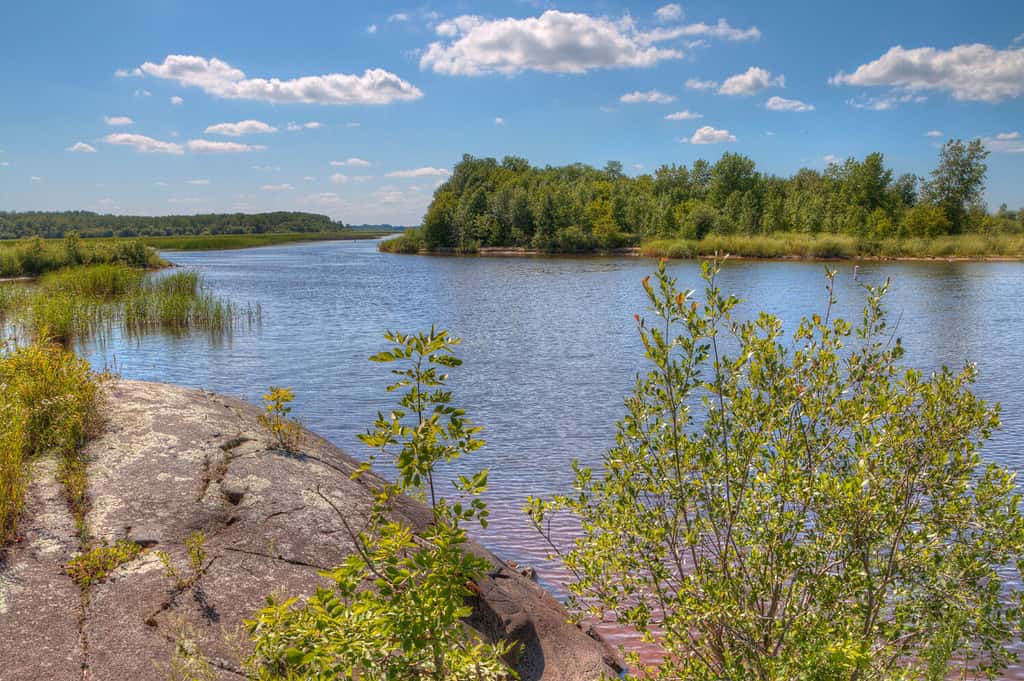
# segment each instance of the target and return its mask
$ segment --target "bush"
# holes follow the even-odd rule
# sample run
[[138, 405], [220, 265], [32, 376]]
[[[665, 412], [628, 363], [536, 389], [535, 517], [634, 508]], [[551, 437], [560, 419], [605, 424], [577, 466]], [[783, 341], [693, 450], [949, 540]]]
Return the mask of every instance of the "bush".
[[78, 450], [99, 427], [98, 409], [100, 392], [98, 376], [89, 369], [88, 363], [55, 344], [37, 343], [14, 349], [0, 356], [0, 395], [4, 396], [0, 410], [0, 544], [12, 537], [28, 480], [28, 467], [33, 458], [46, 454], [56, 455], [60, 461], [60, 478], [68, 483], [68, 493], [79, 520], [84, 516], [84, 465]]
[[724, 296], [715, 284], [716, 267], [706, 263], [704, 300], [678, 288], [661, 264], [655, 281], [643, 281], [655, 321], [636, 320], [651, 370], [625, 402], [628, 410], [600, 472], [577, 466], [574, 493], [548, 502], [532, 499], [528, 510], [539, 531], [548, 526], [551, 514], [566, 511], [581, 520], [583, 534], [562, 556], [573, 576], [572, 601], [578, 613], [604, 616], [636, 629], [664, 650], [664, 662], [643, 672], [650, 679], [858, 680], [945, 679], [953, 675], [996, 677], [1016, 655], [1012, 643], [1020, 638], [1022, 587], [1016, 575], [1024, 565], [1024, 525], [1013, 473], [982, 460], [978, 450], [998, 423], [998, 412], [968, 392], [975, 375], [973, 366], [926, 375], [898, 365], [904, 351], [887, 326], [882, 301], [886, 287], [868, 288], [863, 320], [857, 327], [831, 316], [833, 272], [828, 275], [829, 302], [824, 314], [803, 319], [789, 342], [778, 319], [764, 313], [748, 323], [731, 321], [737, 299]]

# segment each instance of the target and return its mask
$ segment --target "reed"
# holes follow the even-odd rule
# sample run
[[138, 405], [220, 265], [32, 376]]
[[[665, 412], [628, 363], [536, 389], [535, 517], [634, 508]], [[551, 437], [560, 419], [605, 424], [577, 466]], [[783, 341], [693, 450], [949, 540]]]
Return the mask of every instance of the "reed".
[[814, 234], [794, 233], [776, 233], [769, 235], [709, 235], [701, 240], [667, 239], [649, 241], [641, 245], [639, 254], [651, 257], [686, 258], [711, 256], [717, 253], [727, 253], [735, 256], [766, 259], [793, 258], [848, 259], [862, 257], [897, 258], [1024, 258], [1024, 235], [1008, 234], [976, 234], [954, 235], [931, 238], [889, 238], [880, 240], [861, 238], [852, 235], [825, 233]]
[[47, 240], [37, 237], [16, 240], [0, 241], [0, 278], [35, 277], [67, 267], [102, 264], [121, 264], [139, 268], [158, 268], [167, 264], [154, 249], [137, 240], [119, 239], [87, 240], [70, 235], [62, 239]]

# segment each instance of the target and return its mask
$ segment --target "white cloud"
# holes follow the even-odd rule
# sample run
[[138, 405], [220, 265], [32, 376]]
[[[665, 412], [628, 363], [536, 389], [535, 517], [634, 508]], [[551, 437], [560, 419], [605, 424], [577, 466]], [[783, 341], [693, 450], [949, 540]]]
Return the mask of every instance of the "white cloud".
[[109, 144], [122, 145], [130, 146], [143, 153], [165, 153], [169, 154], [180, 155], [184, 153], [182, 145], [175, 143], [161, 141], [143, 135], [124, 133], [117, 133], [113, 134], [109, 134], [102, 139]]
[[105, 123], [110, 126], [126, 126], [134, 124], [134, 122], [132, 118], [125, 116], [105, 116], [104, 119]]
[[787, 99], [777, 96], [773, 96], [766, 101], [765, 106], [769, 111], [802, 112], [813, 111], [815, 107], [800, 100], [792, 99]]
[[719, 82], [712, 80], [703, 80], [692, 78], [686, 81], [685, 86], [690, 89], [699, 90], [704, 90], [715, 89], [719, 87]]
[[114, 72], [115, 77], [123, 78], [130, 77], [141, 77], [143, 74], [139, 68], [135, 68], [133, 69], [118, 69]]
[[201, 139], [194, 139], [187, 142], [187, 147], [189, 151], [201, 153], [236, 153], [256, 151], [261, 151], [267, 148], [261, 145], [251, 145], [232, 142], [207, 140]]
[[40, 182], [42, 181], [42, 177], [38, 176], [31, 176], [30, 179], [33, 182]]
[[[668, 28], [657, 28], [645, 33], [638, 33], [638, 40], [643, 44], [672, 40], [682, 37], [705, 36], [733, 41], [752, 40], [760, 39], [761, 34], [758, 28], [752, 27], [748, 29], [739, 29], [732, 26], [724, 19], [719, 19], [716, 24], [697, 23]], [[688, 48], [698, 47], [702, 41], [695, 43], [688, 44]]]
[[388, 22], [406, 22], [410, 20], [410, 15], [406, 12], [398, 12], [390, 15], [387, 19]]
[[376, 24], [372, 24], [367, 27], [366, 32], [369, 34], [376, 34], [377, 30], [377, 26]]
[[161, 64], [146, 62], [139, 67], [144, 74], [158, 78], [173, 80], [184, 86], [200, 88], [208, 94], [221, 98], [253, 100], [277, 103], [311, 103], [345, 105], [360, 104], [385, 104], [395, 101], [415, 100], [423, 96], [420, 90], [392, 73], [382, 69], [368, 69], [361, 75], [335, 73], [282, 80], [278, 78], [247, 78], [244, 72], [221, 60], [188, 55], [168, 55]]
[[207, 179], [193, 179], [185, 181], [187, 184], [194, 185], [210, 185], [210, 181]]
[[717, 129], [711, 126], [704, 126], [696, 130], [689, 141], [693, 144], [711, 144], [735, 142], [737, 138], [725, 129]]
[[663, 39], [656, 36], [652, 38], [635, 29], [632, 20], [627, 17], [619, 21], [585, 14], [548, 10], [538, 17], [485, 20], [479, 17], [464, 16], [438, 24], [436, 30], [439, 35], [452, 40], [431, 43], [420, 57], [420, 67], [448, 75], [474, 76], [491, 73], [514, 74], [530, 70], [546, 72], [581, 74], [593, 69], [639, 67], [650, 67], [663, 60], [682, 58], [682, 52], [676, 49], [654, 47], [650, 43]]
[[386, 177], [405, 178], [410, 178], [432, 176], [447, 176], [450, 172], [446, 169], [430, 167], [422, 167], [414, 169], [397, 171], [387, 173]]
[[941, 91], [948, 92], [957, 100], [995, 102], [1024, 95], [1024, 48], [999, 50], [983, 44], [962, 44], [946, 50], [929, 47], [906, 49], [898, 45], [891, 48], [877, 60], [861, 65], [851, 74], [840, 72], [828, 79], [831, 84], [867, 87], [891, 87], [903, 92]]
[[9, 167], [10, 165], [10, 163], [5, 161], [1, 161], [3, 162], [0, 162], [0, 167]]
[[331, 161], [330, 165], [334, 167], [367, 167], [371, 165], [369, 161], [356, 157], [352, 157], [342, 161]]
[[504, 125], [506, 121], [505, 121], [504, 117], [498, 116], [499, 117], [495, 117], [494, 122], [495, 125]]
[[295, 188], [290, 184], [284, 183], [286, 184], [267, 184], [262, 186], [262, 190], [269, 192], [289, 191]]
[[1001, 133], [993, 137], [988, 137], [982, 138], [984, 145], [990, 150], [997, 153], [1024, 153], [1024, 135], [1017, 131]]
[[1018, 44], [1024, 42], [1024, 33], [1022, 33], [1018, 35], [1012, 40], [1012, 44]]
[[703, 117], [703, 115], [698, 113], [692, 112], [688, 110], [683, 110], [677, 112], [671, 113], [665, 116], [665, 120], [676, 121], [698, 119]]
[[310, 121], [303, 124], [303, 127], [307, 129], [319, 129], [327, 126], [319, 121]]
[[204, 132], [212, 134], [216, 134], [235, 137], [252, 134], [265, 134], [277, 132], [277, 128], [261, 121], [249, 119], [232, 123], [224, 123], [208, 126]]
[[202, 199], [195, 197], [182, 197], [180, 198], [169, 198], [167, 203], [178, 204], [189, 204], [198, 203], [202, 202]]
[[156, 186], [163, 187], [167, 187], [169, 183], [162, 181], [157, 181], [153, 183]]
[[314, 204], [328, 206], [340, 206], [347, 205], [346, 201], [333, 192], [321, 192], [323, 193], [314, 194], [303, 197], [303, 201], [308, 204]]
[[179, 105], [183, 104], [184, 100], [182, 97], [176, 95], [170, 97], [170, 103], [173, 105]]
[[915, 95], [912, 93], [905, 93], [903, 94], [892, 94], [883, 96], [864, 99], [848, 99], [847, 104], [855, 108], [879, 111], [886, 111], [894, 109], [900, 103], [910, 103], [908, 102], [920, 103], [925, 102], [927, 98], [921, 95]]
[[829, 165], [837, 163], [839, 159], [834, 155], [828, 154], [823, 157], [822, 159], [825, 163]]
[[351, 179], [347, 175], [340, 173], [335, 173], [330, 176], [330, 181], [335, 184], [346, 184]]
[[361, 123], [357, 122], [349, 122], [345, 124], [345, 127], [350, 128], [357, 128], [361, 126]]
[[111, 198], [104, 198], [96, 200], [94, 203], [99, 207], [104, 208], [118, 208], [117, 204], [115, 200]]
[[770, 71], [757, 67], [750, 67], [746, 72], [732, 76], [726, 79], [718, 90], [719, 94], [738, 96], [748, 96], [753, 95], [769, 87], [777, 86], [784, 87], [785, 81], [783, 74], [773, 78]]
[[658, 20], [665, 23], [681, 20], [683, 17], [683, 8], [678, 4], [674, 3], [670, 3], [659, 8], [654, 12]]
[[670, 103], [676, 101], [676, 97], [661, 92], [657, 90], [651, 90], [646, 92], [636, 91], [625, 94], [620, 97], [619, 101], [623, 103], [633, 104], [638, 103]]
[[316, 178], [312, 176], [305, 176], [304, 175], [303, 180], [308, 182], [315, 181]]
[[96, 149], [92, 145], [79, 141], [68, 147], [64, 150], [71, 152], [84, 153], [95, 153]]
[[278, 172], [282, 169], [278, 166], [264, 165], [254, 165], [250, 167], [255, 170], [261, 171], [274, 172]]
[[137, 89], [133, 92], [135, 96], [148, 97], [152, 96], [152, 94], [149, 90], [143, 89]]
[[943, 137], [944, 135], [945, 134], [941, 131], [937, 130], [931, 130], [927, 132], [926, 131], [925, 136], [930, 137]]
[[617, 107], [601, 106], [600, 105], [599, 109], [601, 112], [608, 113], [613, 113], [617, 111]]

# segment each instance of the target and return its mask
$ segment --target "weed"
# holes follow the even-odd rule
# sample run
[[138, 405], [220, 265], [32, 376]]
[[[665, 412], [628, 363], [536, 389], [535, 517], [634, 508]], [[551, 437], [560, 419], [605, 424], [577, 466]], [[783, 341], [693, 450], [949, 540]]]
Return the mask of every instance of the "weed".
[[125, 540], [119, 540], [112, 546], [100, 546], [72, 558], [66, 568], [67, 574], [85, 590], [94, 584], [103, 582], [111, 572], [120, 566], [134, 560], [142, 551], [142, 547], [133, 542]]

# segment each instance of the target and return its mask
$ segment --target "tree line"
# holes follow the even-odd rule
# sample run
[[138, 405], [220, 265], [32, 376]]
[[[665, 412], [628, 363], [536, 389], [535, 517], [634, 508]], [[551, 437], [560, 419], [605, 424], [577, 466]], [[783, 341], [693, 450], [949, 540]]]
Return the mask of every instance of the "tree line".
[[124, 237], [223, 234], [249, 234], [295, 232], [330, 232], [346, 228], [343, 222], [332, 220], [329, 216], [302, 212], [276, 212], [252, 214], [241, 213], [157, 216], [128, 216], [106, 215], [88, 211], [42, 212], [0, 212], [0, 240], [40, 235], [45, 238], [61, 238], [74, 231], [84, 237]]
[[896, 176], [880, 152], [829, 164], [825, 171], [803, 168], [788, 179], [759, 171], [752, 158], [727, 151], [715, 164], [700, 158], [691, 165], [662, 165], [654, 173], [628, 177], [618, 161], [609, 161], [602, 170], [583, 164], [537, 168], [521, 157], [507, 156], [500, 160], [464, 155], [448, 180], [437, 189], [419, 231], [409, 236], [428, 249], [449, 248], [469, 252], [485, 246], [527, 247], [547, 251], [578, 251], [613, 248], [652, 238], [700, 239], [709, 234], [838, 233], [869, 240], [896, 237], [931, 237], [972, 232], [1024, 233], [1024, 210], [1010, 212], [1005, 205], [991, 214], [983, 202], [988, 152], [980, 141], [951, 140], [942, 147], [937, 165], [927, 178], [908, 173]]

